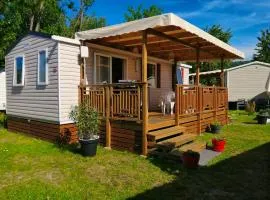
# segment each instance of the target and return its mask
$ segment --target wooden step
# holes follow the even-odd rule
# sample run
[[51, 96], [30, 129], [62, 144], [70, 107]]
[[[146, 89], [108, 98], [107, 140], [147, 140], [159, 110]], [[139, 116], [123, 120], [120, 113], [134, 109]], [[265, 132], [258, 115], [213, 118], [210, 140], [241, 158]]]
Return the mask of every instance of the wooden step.
[[206, 148], [206, 143], [204, 142], [198, 141], [194, 141], [194, 142], [187, 144], [185, 144], [181, 146], [178, 148], [176, 148], [170, 152], [171, 155], [177, 157], [181, 157], [183, 153], [189, 150], [191, 150], [195, 152], [200, 152]]
[[181, 145], [188, 143], [194, 140], [197, 136], [198, 135], [192, 134], [182, 134], [182, 135], [165, 140], [157, 143], [157, 146], [161, 148], [172, 149], [180, 146]]
[[184, 132], [186, 128], [182, 126], [173, 126], [175, 127], [171, 127], [155, 131], [150, 132], [147, 134], [151, 140], [157, 140], [167, 137], [172, 136], [177, 134], [182, 133]]
[[149, 122], [148, 126], [148, 130], [151, 131], [163, 128], [170, 127], [175, 125], [175, 121], [174, 119], [170, 119], [155, 121], [152, 120], [154, 119], [150, 119]]
[[206, 148], [206, 142], [199, 141], [195, 141], [189, 144], [184, 145], [178, 148], [178, 150], [182, 152], [187, 152], [185, 151], [191, 150], [195, 152], [200, 152], [204, 149]]

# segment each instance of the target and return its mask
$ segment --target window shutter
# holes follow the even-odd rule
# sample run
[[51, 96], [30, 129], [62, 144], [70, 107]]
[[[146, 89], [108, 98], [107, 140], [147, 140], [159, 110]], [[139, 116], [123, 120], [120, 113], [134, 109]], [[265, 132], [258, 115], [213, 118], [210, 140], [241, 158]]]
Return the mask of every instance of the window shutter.
[[160, 69], [161, 65], [159, 64], [157, 64], [157, 88], [161, 88], [161, 75], [160, 72], [161, 74]]

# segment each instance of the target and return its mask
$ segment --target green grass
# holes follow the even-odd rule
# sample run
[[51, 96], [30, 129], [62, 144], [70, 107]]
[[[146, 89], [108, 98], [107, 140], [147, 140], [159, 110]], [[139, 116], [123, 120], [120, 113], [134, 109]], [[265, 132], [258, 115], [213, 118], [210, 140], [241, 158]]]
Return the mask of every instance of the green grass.
[[[225, 199], [266, 199], [269, 191], [269, 179], [270, 125], [256, 125], [253, 116], [249, 116], [242, 112], [231, 112], [233, 123], [223, 128], [220, 136], [227, 139], [226, 151], [211, 161], [207, 167], [203, 167], [196, 170], [188, 170], [177, 164], [169, 163], [152, 158], [146, 159], [128, 152], [112, 151], [99, 147], [97, 156], [93, 158], [86, 158], [65, 149], [59, 149], [56, 145], [19, 134], [11, 133], [4, 129], [0, 130], [0, 199], [101, 199]], [[199, 140], [210, 141], [213, 136], [212, 134], [205, 134], [197, 139]]]

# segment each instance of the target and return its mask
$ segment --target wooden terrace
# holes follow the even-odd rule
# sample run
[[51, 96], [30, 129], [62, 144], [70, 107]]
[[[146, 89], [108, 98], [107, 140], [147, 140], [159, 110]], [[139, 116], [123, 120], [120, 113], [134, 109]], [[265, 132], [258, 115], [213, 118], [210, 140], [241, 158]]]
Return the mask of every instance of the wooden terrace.
[[[147, 155], [149, 148], [158, 145], [163, 145], [166, 141], [177, 146], [193, 140], [195, 135], [201, 134], [212, 121], [217, 120], [224, 124], [227, 124], [227, 115], [228, 93], [227, 88], [224, 88], [224, 68], [223, 64], [225, 59], [238, 59], [244, 57], [243, 53], [207, 33], [173, 14], [170, 13], [162, 15], [139, 20], [108, 27], [76, 33], [76, 37], [80, 39], [82, 44], [89, 47], [89, 49], [97, 47], [99, 45], [115, 54], [119, 52], [134, 56], [137, 59], [141, 59], [141, 78], [138, 83], [120, 84], [85, 85], [83, 80], [85, 76], [85, 61], [82, 59], [81, 75], [82, 83], [79, 88], [80, 99], [96, 109], [104, 119], [101, 128], [103, 134], [100, 139], [106, 147], [121, 148], [131, 150], [138, 150], [142, 155]], [[173, 116], [167, 116], [155, 115], [149, 111], [149, 92], [147, 74], [147, 66], [150, 59], [154, 58], [170, 63], [172, 66], [176, 66], [178, 61], [184, 62], [191, 61], [195, 63], [196, 71], [196, 76], [195, 85], [177, 85], [174, 90], [175, 94], [175, 111]], [[221, 61], [220, 87], [205, 87], [200, 85], [200, 61]]]

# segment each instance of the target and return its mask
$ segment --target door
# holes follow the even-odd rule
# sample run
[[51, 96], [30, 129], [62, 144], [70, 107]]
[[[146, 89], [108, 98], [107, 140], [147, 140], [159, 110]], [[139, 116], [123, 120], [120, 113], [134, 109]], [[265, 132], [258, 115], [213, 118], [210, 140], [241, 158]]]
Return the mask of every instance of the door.
[[124, 59], [113, 57], [112, 58], [112, 83], [117, 83], [120, 81], [118, 80], [123, 80], [124, 78]]

